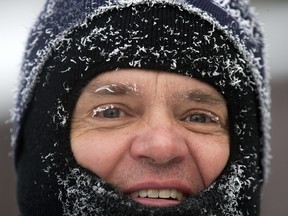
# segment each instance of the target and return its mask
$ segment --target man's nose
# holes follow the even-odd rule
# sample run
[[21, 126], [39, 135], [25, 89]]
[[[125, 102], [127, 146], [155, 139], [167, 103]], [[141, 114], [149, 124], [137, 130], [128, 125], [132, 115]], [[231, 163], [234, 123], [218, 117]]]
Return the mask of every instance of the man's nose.
[[164, 165], [173, 162], [178, 162], [184, 159], [188, 152], [188, 148], [185, 142], [185, 139], [176, 128], [176, 126], [169, 125], [165, 125], [158, 123], [160, 124], [149, 124], [138, 133], [134, 139], [131, 145], [131, 154], [134, 159], [146, 159], [156, 165]]

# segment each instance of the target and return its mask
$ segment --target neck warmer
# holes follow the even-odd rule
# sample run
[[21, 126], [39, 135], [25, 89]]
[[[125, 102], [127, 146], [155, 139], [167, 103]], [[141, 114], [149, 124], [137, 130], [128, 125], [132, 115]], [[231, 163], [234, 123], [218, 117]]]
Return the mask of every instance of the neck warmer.
[[[261, 187], [269, 172], [269, 132], [270, 122], [269, 111], [270, 97], [268, 81], [269, 77], [265, 69], [263, 54], [263, 40], [260, 28], [246, 1], [197, 0], [183, 1], [159, 0], [131, 1], [127, 0], [109, 1], [79, 0], [75, 1], [59, 0], [49, 0], [31, 32], [27, 46], [20, 79], [20, 83], [13, 118], [14, 123], [12, 139], [17, 177], [17, 193], [20, 215], [188, 215], [192, 216], [207, 215], [259, 215]], [[97, 75], [121, 68], [139, 68], [165, 71], [195, 78], [209, 84], [222, 94], [227, 103], [229, 119], [230, 155], [226, 167], [212, 185], [195, 195], [186, 199], [178, 205], [167, 207], [150, 207], [139, 204], [120, 192], [112, 185], [104, 181], [95, 174], [77, 164], [70, 147], [70, 130], [72, 114], [82, 89]]]

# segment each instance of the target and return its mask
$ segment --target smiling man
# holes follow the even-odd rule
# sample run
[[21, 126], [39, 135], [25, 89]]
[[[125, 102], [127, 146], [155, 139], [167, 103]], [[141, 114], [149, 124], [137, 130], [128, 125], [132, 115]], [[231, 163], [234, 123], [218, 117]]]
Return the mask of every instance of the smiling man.
[[76, 105], [72, 122], [71, 139], [72, 150], [79, 164], [97, 174], [105, 180], [117, 186], [119, 190], [130, 196], [134, 200], [145, 205], [162, 206], [179, 204], [182, 200], [199, 192], [210, 185], [223, 170], [227, 162], [229, 154], [228, 116], [225, 100], [217, 91], [210, 86], [194, 79], [173, 74], [135, 69], [112, 71], [98, 76], [85, 87]]
[[268, 174], [269, 150], [269, 95], [268, 76], [264, 67], [262, 34], [253, 14], [246, 1], [199, 0], [183, 1], [156, 0], [134, 1], [85, 1], [49, 0], [46, 5], [30, 35], [23, 65], [15, 112], [12, 138], [17, 175], [18, 199], [20, 215], [188, 215], [192, 216], [207, 215], [259, 215], [261, 190], [263, 182]]

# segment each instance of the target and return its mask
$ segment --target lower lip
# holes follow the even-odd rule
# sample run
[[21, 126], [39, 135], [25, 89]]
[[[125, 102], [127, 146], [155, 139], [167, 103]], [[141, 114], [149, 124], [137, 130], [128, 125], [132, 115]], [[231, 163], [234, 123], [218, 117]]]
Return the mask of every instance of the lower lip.
[[180, 201], [176, 200], [164, 199], [156, 198], [158, 199], [154, 198], [144, 198], [136, 197], [138, 198], [133, 198], [133, 200], [137, 202], [143, 204], [141, 205], [152, 206], [171, 206], [175, 205], [180, 204]]

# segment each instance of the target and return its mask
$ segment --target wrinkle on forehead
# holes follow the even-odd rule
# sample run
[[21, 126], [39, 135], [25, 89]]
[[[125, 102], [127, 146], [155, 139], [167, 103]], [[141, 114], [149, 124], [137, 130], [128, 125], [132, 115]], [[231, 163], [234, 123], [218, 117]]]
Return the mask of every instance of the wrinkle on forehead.
[[[183, 86], [179, 86], [171, 91], [168, 90], [171, 89], [171, 83], [166, 83], [166, 91], [168, 92], [169, 98], [175, 101], [182, 102], [180, 101], [189, 100], [198, 103], [206, 104], [211, 105], [226, 105], [226, 101], [222, 95], [213, 87], [208, 84], [193, 78], [189, 77], [181, 76], [186, 80], [183, 80], [182, 85]], [[157, 88], [159, 80], [160, 75], [163, 74], [165, 75], [165, 71], [164, 73], [159, 72], [156, 76], [155, 89], [155, 94], [157, 94]], [[194, 83], [190, 83], [192, 79]]]

